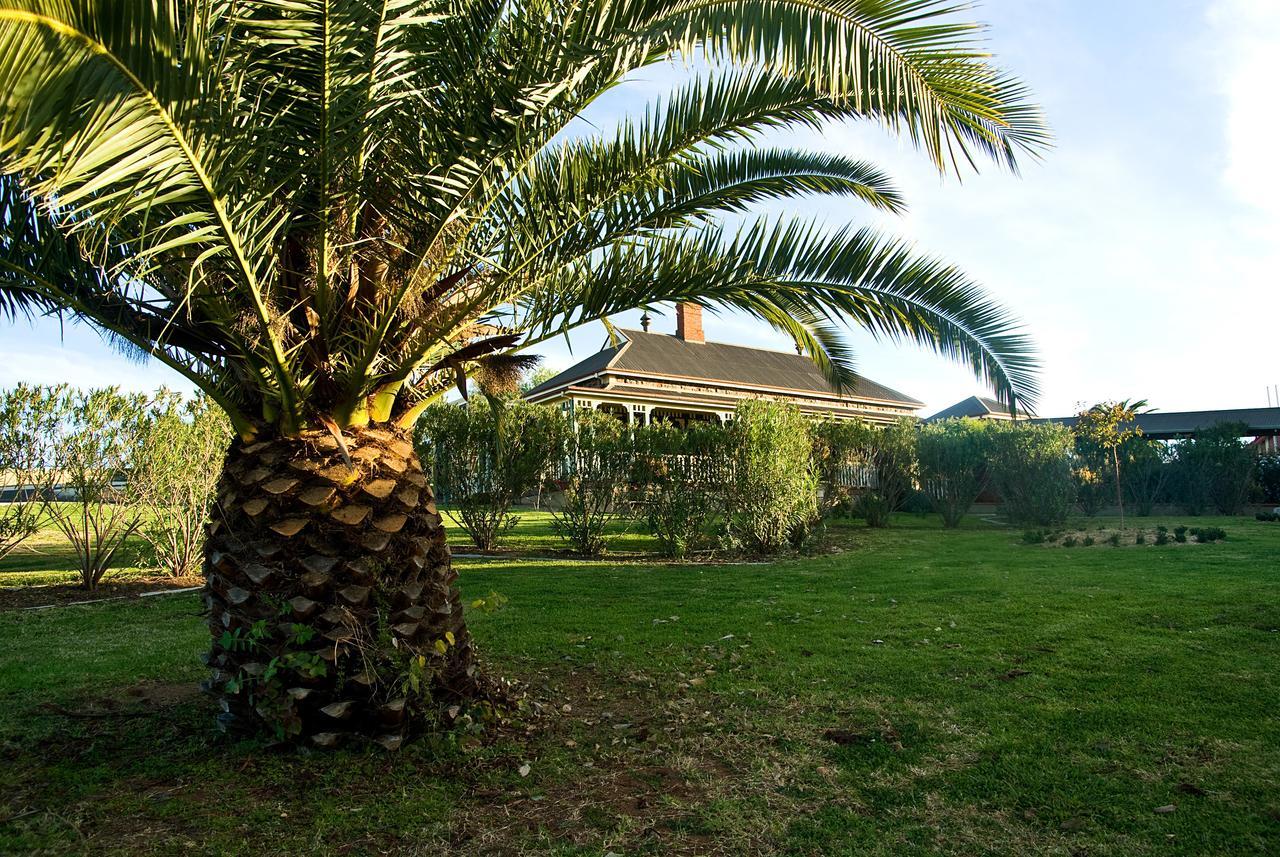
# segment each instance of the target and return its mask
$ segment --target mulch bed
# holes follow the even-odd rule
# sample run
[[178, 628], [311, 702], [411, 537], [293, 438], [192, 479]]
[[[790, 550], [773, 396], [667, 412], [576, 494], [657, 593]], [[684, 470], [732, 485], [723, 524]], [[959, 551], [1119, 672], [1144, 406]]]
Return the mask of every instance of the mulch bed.
[[179, 578], [157, 577], [153, 578], [137, 578], [119, 582], [103, 581], [95, 591], [88, 591], [75, 584], [60, 584], [17, 586], [0, 586], [0, 612], [50, 606], [64, 606], [102, 601], [106, 599], [138, 599], [145, 593], [185, 589], [203, 584], [201, 578]]

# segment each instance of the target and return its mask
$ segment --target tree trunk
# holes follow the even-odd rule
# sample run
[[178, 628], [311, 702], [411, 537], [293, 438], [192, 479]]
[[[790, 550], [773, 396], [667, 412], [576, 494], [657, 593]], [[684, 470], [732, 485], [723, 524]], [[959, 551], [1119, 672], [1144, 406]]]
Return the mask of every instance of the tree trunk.
[[440, 514], [407, 432], [383, 428], [346, 431], [349, 467], [336, 440], [324, 430], [307, 431], [297, 438], [272, 438], [246, 445], [234, 441], [226, 460], [208, 530], [205, 595], [213, 646], [207, 660], [213, 674], [206, 687], [221, 698], [220, 725], [238, 731], [266, 731], [277, 739], [306, 741], [321, 747], [335, 746], [351, 735], [369, 736], [391, 750], [459, 704], [494, 697], [478, 676]]

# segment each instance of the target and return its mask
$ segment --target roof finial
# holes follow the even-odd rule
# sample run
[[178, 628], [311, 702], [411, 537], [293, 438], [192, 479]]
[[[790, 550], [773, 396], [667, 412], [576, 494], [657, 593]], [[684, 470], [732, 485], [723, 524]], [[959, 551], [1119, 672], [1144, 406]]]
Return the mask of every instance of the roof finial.
[[640, 319], [643, 332], [648, 332], [650, 328], [651, 319], [647, 311], [644, 311]]

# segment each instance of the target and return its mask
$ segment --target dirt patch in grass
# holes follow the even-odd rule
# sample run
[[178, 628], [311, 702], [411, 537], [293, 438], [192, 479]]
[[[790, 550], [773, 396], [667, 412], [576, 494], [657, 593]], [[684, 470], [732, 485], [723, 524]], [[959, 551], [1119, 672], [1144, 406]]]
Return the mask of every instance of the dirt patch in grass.
[[0, 612], [33, 608], [56, 607], [94, 603], [112, 599], [130, 599], [142, 597], [147, 593], [174, 591], [199, 586], [204, 582], [201, 578], [182, 578], [154, 577], [115, 582], [109, 579], [102, 582], [93, 592], [74, 584], [0, 586]]
[[40, 706], [44, 711], [73, 720], [89, 720], [144, 716], [194, 698], [199, 694], [198, 685], [189, 681], [161, 683], [144, 681], [123, 689], [117, 693], [87, 697], [76, 701], [74, 707], [45, 702]]

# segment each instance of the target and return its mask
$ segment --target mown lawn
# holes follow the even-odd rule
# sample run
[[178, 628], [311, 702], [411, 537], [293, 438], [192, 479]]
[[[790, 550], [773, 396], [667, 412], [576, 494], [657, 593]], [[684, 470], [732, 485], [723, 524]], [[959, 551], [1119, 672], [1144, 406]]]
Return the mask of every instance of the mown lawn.
[[[543, 712], [483, 747], [459, 749], [443, 741], [422, 741], [397, 755], [362, 750], [289, 755], [221, 741], [211, 732], [212, 706], [187, 690], [202, 677], [196, 658], [206, 637], [192, 594], [0, 616], [0, 851], [57, 853], [604, 854], [1258, 854], [1280, 850], [1280, 526], [1241, 519], [1186, 521], [1226, 526], [1229, 539], [1218, 544], [1073, 548], [1021, 544], [1020, 533], [973, 520], [960, 532], [943, 532], [934, 521], [903, 516], [886, 532], [850, 525], [833, 534], [842, 551], [770, 564], [674, 565], [532, 558], [459, 559], [466, 596], [502, 592], [508, 606], [470, 620], [492, 670], [522, 681]], [[540, 520], [529, 517], [523, 545], [553, 548]]]

